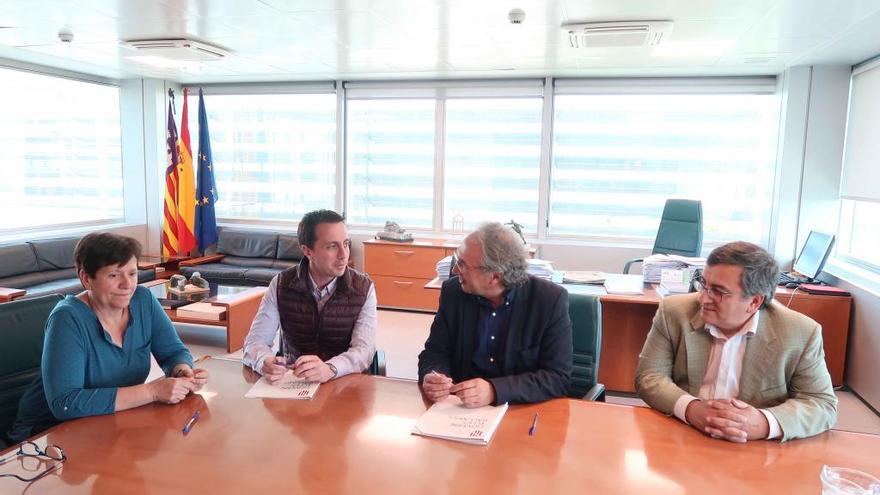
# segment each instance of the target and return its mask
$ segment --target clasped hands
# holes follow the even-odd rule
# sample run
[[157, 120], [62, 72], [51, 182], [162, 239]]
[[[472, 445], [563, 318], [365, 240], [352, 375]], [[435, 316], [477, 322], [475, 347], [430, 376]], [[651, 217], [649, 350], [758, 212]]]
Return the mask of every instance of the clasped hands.
[[334, 373], [327, 364], [316, 355], [300, 355], [293, 364], [288, 365], [284, 357], [278, 356], [264, 359], [261, 369], [261, 374], [268, 380], [270, 384], [274, 384], [281, 380], [287, 370], [291, 369], [296, 377], [304, 379], [308, 381], [316, 381], [322, 383], [326, 382], [334, 377]]
[[495, 392], [494, 387], [488, 380], [477, 378], [467, 380], [454, 384], [451, 377], [435, 372], [425, 375], [422, 385], [422, 389], [430, 401], [437, 402], [444, 399], [450, 395], [455, 395], [461, 399], [465, 407], [472, 408], [484, 406], [491, 404], [495, 401]]
[[685, 418], [690, 425], [709, 436], [739, 443], [743, 443], [750, 440], [766, 439], [769, 433], [769, 424], [764, 414], [752, 406], [738, 399], [720, 399], [716, 400], [695, 400], [689, 403], [685, 412]]
[[188, 364], [180, 364], [175, 366], [170, 377], [164, 377], [150, 383], [153, 401], [161, 402], [171, 404], [175, 404], [181, 401], [191, 392], [195, 392], [201, 389], [208, 379], [208, 371], [203, 369], [192, 369]]

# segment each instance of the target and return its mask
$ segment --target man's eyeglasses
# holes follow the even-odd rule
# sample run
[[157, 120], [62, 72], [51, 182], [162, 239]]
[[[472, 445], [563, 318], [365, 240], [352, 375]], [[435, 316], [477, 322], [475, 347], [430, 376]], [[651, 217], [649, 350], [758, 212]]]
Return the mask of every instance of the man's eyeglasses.
[[724, 290], [719, 289], [716, 287], [707, 285], [702, 275], [697, 275], [692, 279], [693, 285], [696, 291], [705, 293], [713, 300], [719, 301], [726, 297], [732, 296], [734, 293]]
[[[24, 477], [17, 474], [8, 473], [0, 474], [0, 477], [13, 477], [24, 482], [32, 482], [40, 479], [47, 475], [61, 466], [67, 459], [66, 455], [61, 447], [57, 445], [47, 445], [44, 450], [35, 443], [30, 441], [25, 441], [20, 445], [18, 450], [15, 455], [0, 460], [0, 465], [3, 465], [15, 459], [19, 459], [24, 470], [31, 472], [41, 471], [32, 477]], [[46, 463], [52, 461], [56, 461], [44, 469], [41, 467]]]
[[455, 259], [455, 267], [457, 267], [460, 272], [467, 272], [474, 269], [484, 270], [487, 268], [481, 265], [479, 266], [473, 266], [473, 267], [469, 265], [462, 259], [460, 255], [457, 255]]

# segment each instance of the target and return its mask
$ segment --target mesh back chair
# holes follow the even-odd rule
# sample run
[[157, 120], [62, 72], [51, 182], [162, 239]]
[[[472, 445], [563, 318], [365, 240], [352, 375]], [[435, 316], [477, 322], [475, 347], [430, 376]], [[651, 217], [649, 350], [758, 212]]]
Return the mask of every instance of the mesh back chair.
[[[665, 204], [653, 249], [651, 254], [673, 254], [685, 256], [699, 256], [702, 246], [703, 231], [702, 224], [702, 210], [701, 201], [676, 199], [668, 199]], [[644, 258], [635, 258], [626, 262], [622, 273], [629, 273], [630, 266], [634, 263], [642, 262]]]
[[573, 356], [573, 363], [572, 378], [568, 393], [568, 397], [605, 402], [605, 386], [598, 383], [598, 374], [601, 345], [601, 308], [598, 296], [578, 294], [569, 294], [569, 314], [572, 326]]
[[[364, 372], [370, 375], [386, 376], [386, 360], [384, 351], [380, 349], [376, 349], [371, 364]], [[279, 338], [279, 349], [276, 355], [279, 356], [284, 356], [283, 348], [284, 348], [283, 338]]]

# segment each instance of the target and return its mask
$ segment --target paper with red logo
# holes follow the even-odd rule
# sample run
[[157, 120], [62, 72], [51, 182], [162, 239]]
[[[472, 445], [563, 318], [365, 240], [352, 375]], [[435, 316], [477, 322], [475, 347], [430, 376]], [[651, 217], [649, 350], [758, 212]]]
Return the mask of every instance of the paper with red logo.
[[251, 388], [245, 395], [246, 398], [264, 398], [287, 399], [294, 399], [305, 400], [312, 399], [318, 390], [320, 383], [315, 381], [308, 381], [296, 377], [292, 371], [288, 370], [279, 382], [273, 385], [265, 377], [261, 377]]
[[497, 406], [485, 406], [477, 408], [465, 408], [458, 397], [451, 395], [445, 399], [434, 404], [420, 417], [413, 430], [413, 434], [479, 445], [487, 445], [492, 437], [508, 408], [508, 403]]

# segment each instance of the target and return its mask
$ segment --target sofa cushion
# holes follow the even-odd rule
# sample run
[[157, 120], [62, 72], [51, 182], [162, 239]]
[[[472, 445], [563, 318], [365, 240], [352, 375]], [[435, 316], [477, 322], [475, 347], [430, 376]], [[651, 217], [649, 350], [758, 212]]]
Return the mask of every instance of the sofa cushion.
[[39, 267], [36, 256], [31, 245], [24, 243], [0, 247], [0, 278], [3, 278], [38, 271]]
[[75, 266], [74, 253], [75, 247], [80, 238], [64, 238], [62, 239], [53, 239], [33, 241], [27, 242], [32, 246], [38, 262], [40, 270], [51, 270], [67, 268], [72, 268]]
[[19, 400], [26, 389], [39, 374], [43, 343], [44, 328], [50, 312], [62, 297], [55, 295], [35, 299], [21, 300], [0, 304], [0, 432], [7, 432], [16, 415]]
[[66, 295], [69, 294], [78, 294], [84, 290], [78, 278], [69, 278], [46, 282], [26, 287], [27, 293], [22, 299], [27, 299], [52, 294]]
[[278, 239], [277, 253], [276, 258], [283, 260], [294, 260], [298, 261], [302, 259], [304, 255], [296, 235], [284, 234], [279, 234]]
[[245, 274], [245, 279], [246, 285], [256, 285], [267, 286], [271, 281], [281, 270], [270, 268], [249, 268]]
[[220, 260], [220, 263], [227, 265], [241, 266], [246, 267], [259, 267], [268, 268], [273, 266], [273, 259], [269, 258], [257, 258], [233, 256], [226, 255], [223, 259]]
[[218, 235], [217, 252], [228, 255], [233, 256], [256, 258], [275, 258], [277, 247], [277, 242], [278, 234], [273, 232], [245, 231], [237, 231], [225, 229], [220, 229]]
[[278, 270], [284, 270], [289, 268], [293, 268], [299, 265], [299, 261], [283, 260], [278, 259], [273, 262], [272, 267]]
[[64, 269], [50, 269], [39, 272], [43, 277], [43, 282], [49, 282], [66, 279], [71, 280], [76, 280], [78, 283], [78, 277], [75, 268], [68, 268]]

